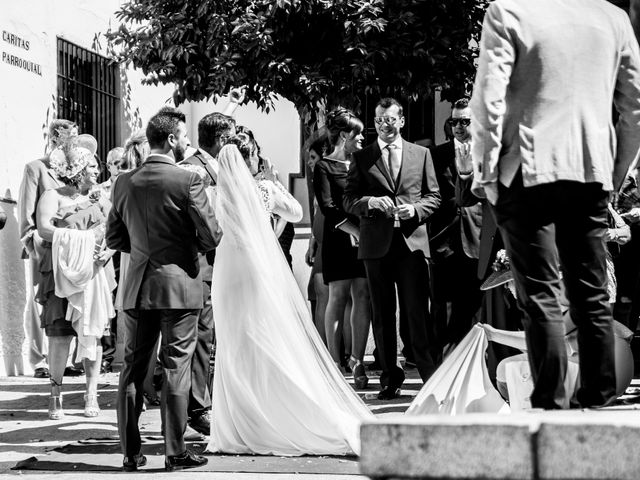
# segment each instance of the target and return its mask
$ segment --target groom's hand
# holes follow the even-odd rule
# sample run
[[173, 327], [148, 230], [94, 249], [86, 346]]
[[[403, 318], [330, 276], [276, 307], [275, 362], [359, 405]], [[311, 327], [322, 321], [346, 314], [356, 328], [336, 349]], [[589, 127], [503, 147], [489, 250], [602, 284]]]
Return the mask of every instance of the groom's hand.
[[393, 211], [395, 206], [392, 200], [387, 196], [381, 197], [371, 197], [368, 202], [368, 209], [378, 210], [390, 216], [393, 215]]

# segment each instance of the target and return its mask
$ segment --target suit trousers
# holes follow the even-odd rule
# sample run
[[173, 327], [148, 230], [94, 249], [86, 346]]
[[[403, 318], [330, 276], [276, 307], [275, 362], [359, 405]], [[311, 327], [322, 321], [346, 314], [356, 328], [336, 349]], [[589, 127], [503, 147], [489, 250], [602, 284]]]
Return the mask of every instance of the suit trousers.
[[396, 284], [400, 309], [406, 317], [414, 359], [419, 373], [423, 381], [427, 380], [435, 370], [433, 356], [433, 327], [428, 310], [428, 295], [429, 281], [428, 266], [422, 251], [410, 251], [400, 229], [394, 229], [394, 235], [389, 251], [384, 257], [377, 259], [365, 259], [364, 261], [370, 292], [373, 314], [372, 322], [375, 342], [378, 350], [382, 372], [380, 379], [381, 387], [401, 387], [405, 377], [404, 372], [398, 365], [397, 356], [396, 308]]
[[188, 417], [193, 418], [199, 416], [207, 412], [211, 407], [211, 391], [209, 381], [209, 371], [212, 345], [215, 340], [213, 315], [211, 299], [211, 282], [203, 282], [203, 308], [200, 312], [198, 317], [197, 336], [197, 341], [191, 364], [191, 388], [189, 397], [188, 412]]
[[161, 332], [160, 362], [163, 370], [161, 417], [165, 432], [165, 455], [180, 455], [186, 451], [184, 436], [187, 424], [187, 411], [191, 379], [191, 362], [196, 343], [197, 327], [199, 310], [167, 309], [156, 310], [126, 310], [124, 325], [124, 363], [120, 378], [117, 406], [118, 427], [122, 452], [127, 458], [140, 453], [141, 441], [138, 423], [143, 404], [143, 383], [146, 376], [158, 337]]
[[[431, 280], [431, 314], [436, 326], [438, 344], [443, 347], [449, 344], [455, 345], [461, 341], [471, 329], [482, 304], [481, 280], [477, 277], [478, 265], [478, 260], [467, 256], [462, 249], [461, 243], [459, 248], [453, 250], [451, 254], [445, 258], [435, 260], [430, 266]], [[449, 315], [448, 302], [451, 307]]]
[[572, 319], [578, 329], [578, 343], [580, 355], [580, 387], [577, 393], [578, 402], [584, 407], [602, 405], [615, 396], [616, 385], [613, 343], [613, 323], [607, 290], [605, 231], [607, 227], [608, 192], [604, 191], [599, 184], [562, 181], [525, 188], [519, 173], [509, 188], [499, 185], [498, 201], [494, 208], [498, 225], [503, 236], [517, 288], [518, 305], [525, 313], [524, 322], [529, 360], [535, 386], [531, 396], [532, 407], [551, 409], [560, 408], [566, 394], [563, 384], [567, 368], [567, 353], [565, 343], [565, 332], [560, 302], [560, 281], [559, 268], [561, 267]]

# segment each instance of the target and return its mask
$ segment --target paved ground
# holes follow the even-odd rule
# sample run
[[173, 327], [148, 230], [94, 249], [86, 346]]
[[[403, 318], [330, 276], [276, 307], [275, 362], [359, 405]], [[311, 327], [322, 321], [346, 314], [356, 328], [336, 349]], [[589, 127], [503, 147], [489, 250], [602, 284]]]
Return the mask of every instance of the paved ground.
[[[50, 421], [47, 416], [49, 381], [25, 376], [0, 378], [0, 477], [20, 475], [39, 479], [45, 474], [55, 474], [57, 479], [75, 478], [73, 479], [105, 478], [116, 471], [115, 466], [121, 462], [117, 438], [115, 403], [118, 373], [102, 375], [99, 385], [99, 400], [102, 410], [101, 416], [90, 420], [83, 416], [83, 399], [84, 377], [64, 377], [64, 406], [66, 417], [60, 421]], [[206, 472], [190, 471], [183, 473], [191, 478], [224, 479], [263, 479], [276, 480], [288, 478], [307, 479], [329, 478], [333, 480], [364, 478], [358, 476], [357, 462], [353, 459], [347, 461], [337, 458], [306, 459], [217, 456], [211, 455], [209, 459], [210, 466]], [[401, 398], [391, 402], [381, 402], [374, 398], [379, 388], [377, 374], [370, 373], [370, 387], [359, 393], [377, 416], [393, 416], [404, 412], [422, 384], [415, 369], [407, 371], [408, 376]], [[140, 425], [146, 444], [142, 451], [150, 451], [148, 469], [152, 474], [137, 473], [136, 478], [148, 478], [162, 472], [162, 444], [158, 407], [153, 407], [142, 414]], [[53, 471], [12, 470], [18, 462], [38, 460], [41, 465], [54, 465]], [[112, 464], [102, 472], [98, 471], [73, 473], [75, 463], [86, 469], [86, 463], [101, 465]], [[192, 443], [194, 450], [204, 449], [204, 443]], [[231, 473], [231, 470], [246, 470], [250, 473]]]

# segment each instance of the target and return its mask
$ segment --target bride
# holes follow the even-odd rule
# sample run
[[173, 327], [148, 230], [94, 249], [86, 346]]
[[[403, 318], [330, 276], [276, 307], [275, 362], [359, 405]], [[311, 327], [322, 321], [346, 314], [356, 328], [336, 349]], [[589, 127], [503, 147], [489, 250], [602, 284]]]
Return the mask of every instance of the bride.
[[212, 290], [217, 346], [212, 403], [213, 413], [209, 451], [240, 454], [249, 453], [268, 455], [347, 455], [359, 452], [359, 428], [361, 421], [374, 417], [337, 369], [311, 321], [309, 310], [280, 248], [268, 218], [288, 194], [277, 188], [258, 188], [246, 164], [250, 157], [249, 148], [228, 144], [219, 153], [219, 180], [215, 212], [226, 234], [217, 250]]

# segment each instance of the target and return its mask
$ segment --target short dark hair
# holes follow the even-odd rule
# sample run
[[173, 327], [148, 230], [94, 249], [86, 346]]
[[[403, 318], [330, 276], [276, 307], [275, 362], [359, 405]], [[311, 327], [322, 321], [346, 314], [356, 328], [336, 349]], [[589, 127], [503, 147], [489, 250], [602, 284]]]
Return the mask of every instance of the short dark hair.
[[464, 109], [468, 107], [469, 105], [469, 99], [465, 97], [464, 97], [457, 100], [453, 103], [453, 105], [452, 109]]
[[169, 136], [177, 133], [179, 123], [186, 123], [186, 115], [174, 107], [165, 106], [149, 120], [146, 129], [146, 136], [151, 148], [159, 148], [163, 147]]
[[236, 122], [233, 118], [222, 113], [214, 112], [203, 117], [198, 124], [198, 145], [203, 148], [210, 149], [215, 145], [216, 141], [233, 127], [235, 127]]
[[332, 146], [336, 145], [338, 141], [340, 132], [346, 132], [348, 133], [355, 132], [356, 135], [362, 132], [364, 128], [362, 121], [356, 117], [352, 111], [343, 107], [337, 107], [328, 114], [326, 118], [326, 126], [329, 137], [329, 141]]
[[399, 101], [391, 97], [385, 97], [380, 99], [376, 105], [376, 109], [378, 107], [383, 107], [381, 108], [387, 109], [394, 105], [398, 107], [400, 116], [403, 116], [403, 108]]

